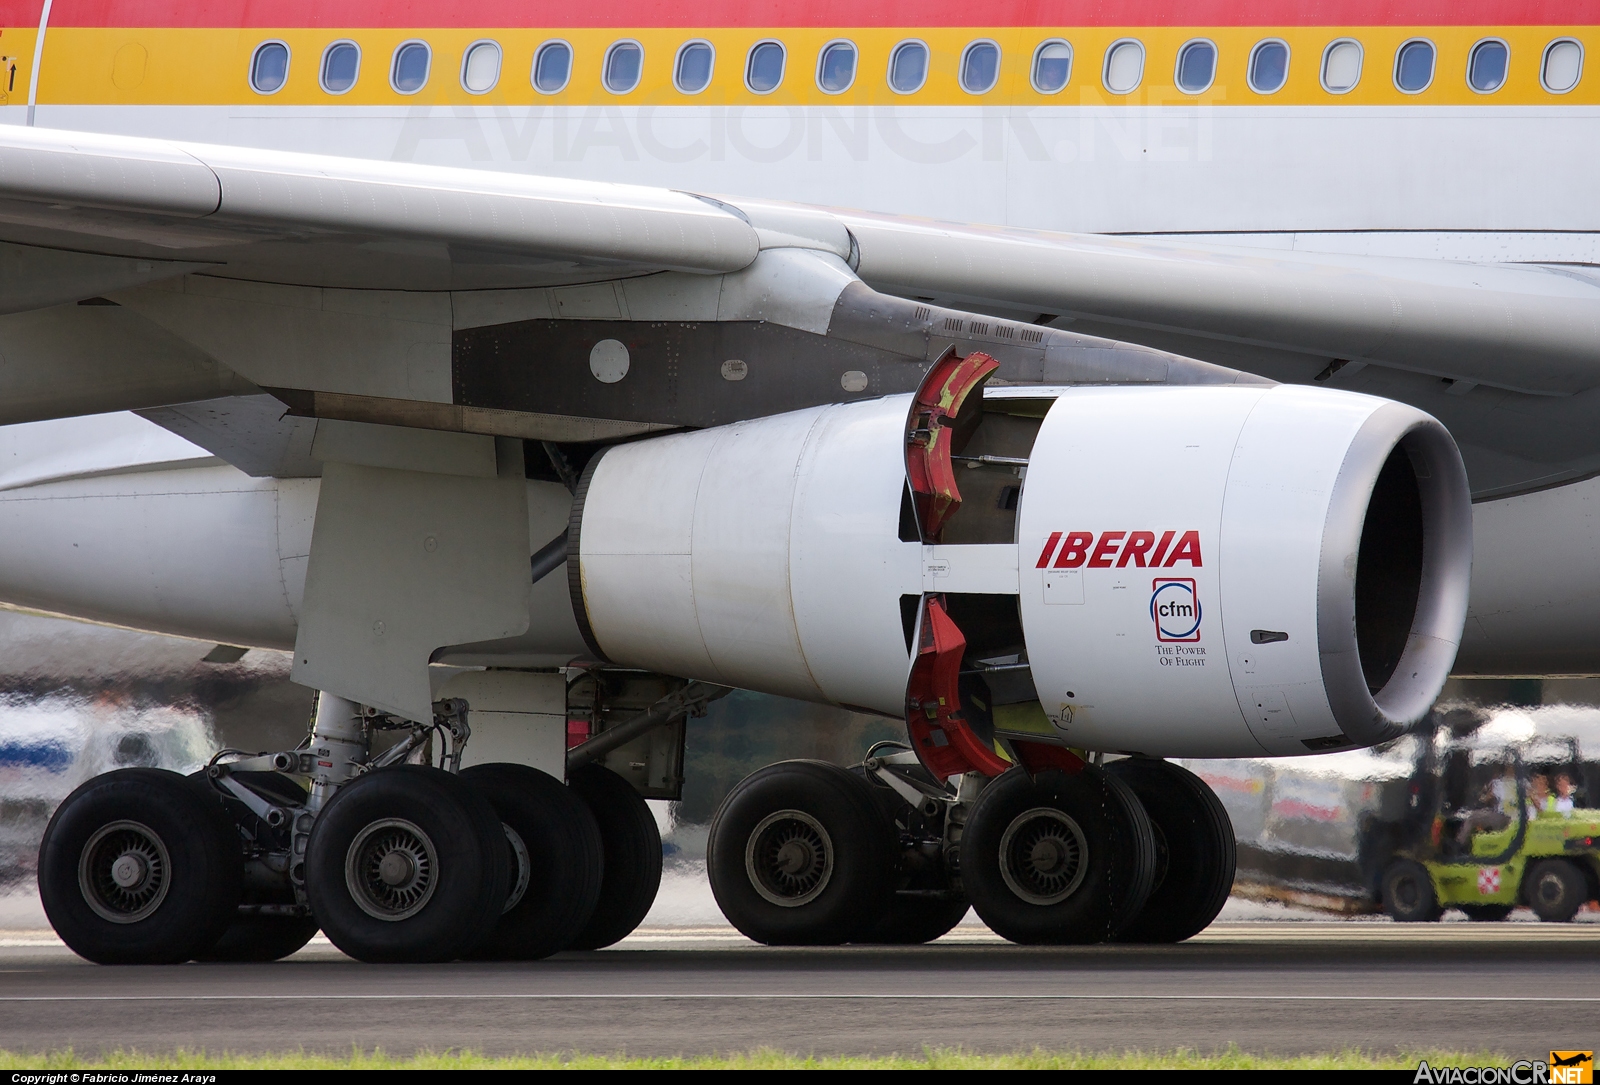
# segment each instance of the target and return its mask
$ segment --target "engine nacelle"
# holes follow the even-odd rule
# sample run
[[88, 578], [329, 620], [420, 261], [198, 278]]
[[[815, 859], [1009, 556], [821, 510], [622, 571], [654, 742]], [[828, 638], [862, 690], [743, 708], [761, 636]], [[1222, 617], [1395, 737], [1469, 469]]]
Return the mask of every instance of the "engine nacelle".
[[589, 647], [618, 664], [906, 717], [913, 658], [933, 652], [940, 622], [959, 628], [961, 713], [986, 745], [993, 736], [1161, 756], [1246, 756], [1346, 748], [1391, 739], [1428, 710], [1449, 672], [1465, 621], [1471, 562], [1471, 513], [1464, 469], [1449, 433], [1426, 413], [1369, 396], [1292, 386], [1148, 387], [992, 390], [977, 409], [946, 420], [960, 509], [934, 518], [908, 486], [907, 446], [920, 440], [910, 395], [820, 408], [613, 447], [590, 463], [573, 509], [568, 578]]

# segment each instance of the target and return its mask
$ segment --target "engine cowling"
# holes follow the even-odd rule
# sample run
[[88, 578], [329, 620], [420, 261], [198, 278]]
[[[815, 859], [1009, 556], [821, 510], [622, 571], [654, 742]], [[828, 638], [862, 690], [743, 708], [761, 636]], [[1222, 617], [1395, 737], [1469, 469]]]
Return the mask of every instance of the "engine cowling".
[[[940, 629], [959, 629], [947, 683], [965, 721], [988, 747], [993, 736], [1160, 756], [1254, 756], [1362, 746], [1394, 737], [1427, 712], [1448, 674], [1464, 624], [1471, 563], [1471, 514], [1465, 474], [1453, 440], [1434, 418], [1406, 406], [1368, 396], [1295, 386], [1145, 387], [995, 390], [944, 421], [960, 505], [936, 514], [908, 482], [907, 448], [927, 439], [910, 396], [828, 406], [614, 447], [590, 463], [573, 509], [568, 568], [575, 608], [590, 648], [615, 663], [903, 717], [926, 699], [911, 664], [952, 642]], [[934, 705], [924, 705], [935, 741], [942, 741]]]

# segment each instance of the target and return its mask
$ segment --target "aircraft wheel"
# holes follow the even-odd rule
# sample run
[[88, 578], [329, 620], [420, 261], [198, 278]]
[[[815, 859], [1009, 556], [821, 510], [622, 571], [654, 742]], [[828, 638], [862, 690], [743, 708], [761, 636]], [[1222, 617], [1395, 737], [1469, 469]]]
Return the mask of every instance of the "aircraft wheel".
[[1506, 920], [1514, 910], [1512, 905], [1498, 904], [1467, 904], [1458, 906], [1468, 919], [1475, 922], [1496, 922]]
[[1444, 910], [1438, 901], [1431, 879], [1425, 867], [1411, 860], [1397, 860], [1385, 872], [1382, 883], [1382, 901], [1385, 912], [1398, 922], [1437, 922]]
[[749, 938], [770, 945], [829, 945], [855, 940], [891, 906], [896, 841], [866, 782], [842, 768], [824, 762], [796, 760], [769, 765], [741, 781], [722, 802], [712, 820], [708, 845], [708, 873], [715, 898], [727, 919]]
[[632, 933], [652, 907], [659, 890], [662, 872], [662, 846], [656, 818], [634, 787], [616, 773], [600, 765], [589, 764], [571, 772], [567, 785], [588, 807], [598, 825], [604, 861], [598, 901], [590, 920], [567, 947], [576, 950], [596, 950], [613, 944]]
[[1569, 861], [1561, 859], [1547, 859], [1533, 864], [1525, 879], [1523, 891], [1530, 906], [1542, 922], [1570, 922], [1587, 898], [1587, 883], [1582, 870]]
[[494, 928], [469, 955], [480, 959], [535, 960], [567, 948], [593, 915], [602, 883], [602, 847], [600, 833], [585, 803], [558, 780], [540, 770], [520, 764], [498, 763], [475, 766], [462, 771], [459, 777], [488, 799], [502, 823], [502, 845], [506, 850], [510, 868], [509, 887]]
[[972, 805], [961, 843], [961, 872], [964, 886], [979, 916], [999, 935], [1020, 944], [1083, 944], [1112, 939], [1138, 915], [1150, 893], [1155, 867], [1154, 842], [1148, 816], [1126, 784], [1091, 765], [1072, 775], [1053, 770], [1031, 777], [1019, 766], [994, 779]]
[[1210, 787], [1192, 772], [1169, 762], [1143, 758], [1129, 758], [1106, 765], [1105, 771], [1131, 788], [1151, 821], [1157, 852], [1155, 884], [1141, 912], [1116, 936], [1119, 942], [1176, 943], [1201, 932], [1216, 918], [1231, 892], [1236, 866], [1236, 840], [1226, 811]]
[[427, 962], [452, 960], [470, 951], [495, 925], [508, 896], [508, 841], [492, 806], [476, 789], [439, 768], [401, 765], [366, 774], [343, 786], [321, 811], [309, 841], [306, 864], [307, 890], [313, 911], [331, 942], [346, 954], [367, 962]]
[[57, 933], [78, 955], [102, 964], [159, 964], [186, 961], [215, 943], [231, 922], [241, 895], [242, 859], [238, 834], [219, 801], [183, 776], [161, 769], [128, 768], [97, 776], [76, 789], [57, 810], [46, 830], [40, 848], [39, 886], [44, 909]]
[[314, 916], [242, 915], [235, 918], [214, 946], [196, 956], [196, 960], [222, 962], [260, 962], [275, 961], [293, 954], [305, 946], [318, 931], [319, 925]]
[[970, 904], [963, 898], [950, 899], [897, 892], [887, 912], [866, 936], [856, 940], [864, 944], [905, 945], [923, 944], [940, 938], [960, 923], [970, 909]]

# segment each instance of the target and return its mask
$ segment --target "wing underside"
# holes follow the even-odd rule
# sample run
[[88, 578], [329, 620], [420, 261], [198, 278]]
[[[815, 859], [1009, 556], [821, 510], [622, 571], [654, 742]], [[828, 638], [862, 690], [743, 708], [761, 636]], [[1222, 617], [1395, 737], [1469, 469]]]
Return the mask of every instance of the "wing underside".
[[[1600, 369], [1600, 283], [1588, 269], [1276, 252], [1161, 239], [1037, 233], [618, 185], [33, 129], [0, 129], [0, 325], [4, 331], [4, 422], [126, 408], [162, 411], [200, 434], [219, 412], [194, 405], [269, 394], [296, 416], [561, 440], [608, 440], [654, 429], [706, 425], [833, 399], [905, 390], [943, 350], [980, 348], [1002, 360], [1001, 379], [1024, 382], [1290, 380], [1357, 388], [1412, 402], [1445, 419], [1464, 446], [1479, 496], [1549, 485], [1600, 470], [1600, 444], [1587, 420]], [[606, 381], [590, 356], [601, 341], [620, 343], [630, 379]], [[229, 445], [272, 411], [228, 409]], [[304, 470], [300, 459], [246, 458], [263, 474]]]

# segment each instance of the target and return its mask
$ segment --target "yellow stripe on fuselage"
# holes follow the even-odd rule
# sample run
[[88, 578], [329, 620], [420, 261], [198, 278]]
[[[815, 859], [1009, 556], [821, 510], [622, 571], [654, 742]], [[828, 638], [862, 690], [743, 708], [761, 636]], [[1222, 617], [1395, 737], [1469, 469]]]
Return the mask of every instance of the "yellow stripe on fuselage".
[[[753, 105], [1062, 106], [1101, 105], [1588, 105], [1600, 102], [1600, 27], [1379, 27], [1075, 28], [797, 29], [496, 30], [492, 29], [142, 29], [61, 27], [47, 31], [39, 104], [380, 106], [455, 105]], [[958, 86], [956, 70], [963, 47], [981, 37], [995, 40], [1004, 50], [1000, 81], [988, 94], [971, 95]], [[1264, 38], [1280, 38], [1292, 47], [1288, 81], [1276, 94], [1258, 95], [1247, 86], [1246, 69], [1251, 48]], [[1585, 71], [1575, 90], [1552, 94], [1540, 84], [1539, 70], [1544, 47], [1561, 36], [1584, 43]], [[1105, 49], [1121, 38], [1137, 38], [1147, 49], [1143, 82], [1132, 94], [1112, 95], [1101, 82]], [[1363, 43], [1365, 59], [1357, 88], [1338, 96], [1321, 89], [1320, 68], [1324, 46], [1345, 36]], [[1041, 95], [1029, 82], [1030, 59], [1039, 42], [1062, 37], [1074, 46], [1072, 78], [1062, 93]], [[928, 83], [916, 94], [895, 94], [885, 81], [890, 51], [906, 37], [927, 42], [932, 54]], [[1438, 49], [1435, 79], [1421, 94], [1404, 94], [1393, 85], [1394, 54], [1403, 41], [1427, 37]], [[699, 95], [682, 94], [671, 84], [673, 61], [679, 45], [696, 37], [712, 42], [717, 52], [713, 83]], [[1486, 37], [1501, 38], [1511, 47], [1507, 83], [1491, 95], [1475, 93], [1465, 79], [1471, 45]], [[623, 37], [639, 41], [645, 50], [643, 80], [631, 94], [611, 94], [601, 84], [601, 63], [606, 47]], [[575, 50], [572, 76], [565, 90], [548, 96], [534, 91], [529, 73], [535, 48], [552, 37], [567, 40]], [[1210, 90], [1187, 95], [1175, 87], [1175, 62], [1181, 44], [1199, 36], [1218, 46], [1218, 71]], [[770, 94], [756, 95], [744, 85], [745, 56], [751, 45], [770, 38], [785, 43], [788, 59], [783, 85]], [[254, 48], [270, 38], [285, 41], [293, 51], [287, 84], [275, 95], [256, 94], [248, 84], [247, 70]], [[853, 41], [861, 52], [855, 84], [842, 94], [826, 94], [815, 83], [820, 47], [839, 37]], [[472, 95], [461, 88], [460, 69], [464, 48], [485, 37], [501, 44], [504, 58], [500, 81], [488, 94]], [[357, 86], [341, 96], [325, 93], [318, 82], [322, 49], [340, 38], [358, 42], [363, 54]], [[412, 38], [428, 42], [434, 53], [429, 81], [417, 94], [403, 95], [390, 88], [389, 67], [395, 47]], [[32, 48], [32, 28], [6, 29], [0, 53], [19, 55], [22, 69], [8, 103], [23, 104]]]
[[36, 32], [36, 27], [6, 28], [0, 36], [0, 106], [13, 105], [26, 105]]

